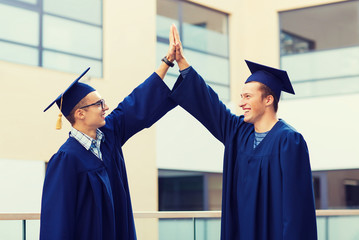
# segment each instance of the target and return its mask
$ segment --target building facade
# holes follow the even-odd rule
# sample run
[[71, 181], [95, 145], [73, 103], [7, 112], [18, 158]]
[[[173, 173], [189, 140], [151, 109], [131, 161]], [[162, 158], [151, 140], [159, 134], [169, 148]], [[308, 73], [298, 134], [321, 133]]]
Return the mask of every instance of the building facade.
[[[0, 100], [2, 109], [0, 151], [0, 190], [5, 197], [0, 198], [0, 212], [39, 212], [40, 208], [42, 184], [45, 172], [45, 164], [67, 138], [70, 126], [67, 122], [61, 131], [54, 130], [58, 112], [54, 107], [43, 114], [43, 109], [81, 72], [90, 65], [91, 69], [85, 80], [98, 90], [112, 109], [139, 84], [156, 69], [167, 49], [169, 27], [174, 22], [180, 31], [186, 56], [191, 64], [215, 90], [233, 113], [241, 114], [238, 104], [242, 85], [249, 75], [244, 59], [287, 70], [296, 92], [295, 96], [284, 95], [279, 106], [279, 116], [285, 120], [303, 134], [309, 146], [313, 173], [317, 208], [351, 208], [359, 206], [359, 189], [359, 149], [356, 145], [358, 108], [355, 103], [359, 102], [359, 32], [359, 1], [298, 0], [294, 1], [275, 0], [269, 1], [201, 0], [191, 1], [169, 0], [114, 1], [84, 0], [71, 1], [39, 0], [0, 0]], [[223, 147], [203, 126], [178, 106], [152, 127], [137, 134], [124, 145], [124, 150], [134, 211], [181, 210], [219, 210], [221, 205], [221, 176], [223, 156]], [[157, 221], [145, 222], [137, 220], [139, 238], [150, 235], [157, 239]], [[176, 67], [170, 70], [165, 80], [171, 87], [179, 73]]]

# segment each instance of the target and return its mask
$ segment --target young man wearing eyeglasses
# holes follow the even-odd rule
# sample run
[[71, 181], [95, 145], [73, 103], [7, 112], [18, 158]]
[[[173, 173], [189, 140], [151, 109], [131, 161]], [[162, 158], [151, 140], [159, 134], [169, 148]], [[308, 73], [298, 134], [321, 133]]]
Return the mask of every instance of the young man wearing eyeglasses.
[[40, 240], [88, 240], [92, 239], [101, 240], [135, 240], [136, 236], [130, 196], [124, 159], [121, 148], [129, 138], [144, 128], [148, 128], [176, 105], [169, 97], [170, 91], [162, 80], [167, 72], [169, 66], [173, 66], [174, 55], [173, 36], [173, 29], [171, 26], [170, 45], [167, 54], [157, 71], [138, 87], [128, 96], [106, 117], [105, 113], [109, 109], [100, 95], [94, 88], [79, 81], [89, 68], [78, 78], [57, 98], [47, 107], [45, 111], [56, 102], [62, 114], [68, 119], [72, 126], [70, 136], [49, 161], [43, 188], [40, 235]]

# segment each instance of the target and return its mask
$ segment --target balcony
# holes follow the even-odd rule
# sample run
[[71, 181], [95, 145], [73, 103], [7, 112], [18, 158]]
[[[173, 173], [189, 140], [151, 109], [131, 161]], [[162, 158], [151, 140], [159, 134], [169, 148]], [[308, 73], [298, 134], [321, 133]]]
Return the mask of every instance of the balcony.
[[[182, 240], [216, 240], [220, 239], [220, 211], [201, 211], [197, 212], [135, 212], [134, 215], [136, 223], [137, 234], [139, 239]], [[318, 240], [329, 240], [333, 239], [350, 240], [354, 240], [359, 239], [359, 229], [357, 228], [359, 221], [359, 210], [317, 210]], [[39, 231], [40, 217], [40, 213], [0, 213], [0, 239], [13, 240], [27, 240], [38, 239]]]
[[[359, 93], [359, 46], [353, 46], [334, 49], [316, 51], [304, 53], [287, 55], [281, 56], [281, 68], [287, 71], [292, 82], [296, 93], [295, 98], [301, 98], [334, 95], [338, 95]], [[294, 96], [288, 94], [284, 97], [288, 99], [294, 98]]]

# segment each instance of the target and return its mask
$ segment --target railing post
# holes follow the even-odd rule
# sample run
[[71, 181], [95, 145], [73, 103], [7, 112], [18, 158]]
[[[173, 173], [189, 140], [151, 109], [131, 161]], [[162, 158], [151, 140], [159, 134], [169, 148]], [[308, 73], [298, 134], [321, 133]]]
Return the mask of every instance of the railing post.
[[23, 220], [23, 225], [22, 223], [23, 227], [23, 232], [22, 230], [23, 234], [23, 240], [26, 240], [26, 220]]
[[325, 218], [325, 239], [328, 240], [329, 240], [329, 218], [327, 215]]
[[194, 235], [193, 239], [196, 240], [196, 218], [193, 218], [193, 226], [194, 230], [193, 231]]

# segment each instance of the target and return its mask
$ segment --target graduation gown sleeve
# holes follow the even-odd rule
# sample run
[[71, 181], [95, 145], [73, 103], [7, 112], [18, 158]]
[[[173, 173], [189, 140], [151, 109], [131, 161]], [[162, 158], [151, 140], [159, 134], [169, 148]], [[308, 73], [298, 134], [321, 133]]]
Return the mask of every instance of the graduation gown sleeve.
[[77, 189], [77, 178], [74, 165], [73, 167], [72, 159], [66, 153], [59, 151], [50, 160], [47, 169], [43, 191], [42, 202], [41, 225], [40, 240], [54, 240], [75, 239], [75, 228], [76, 224], [75, 220]]
[[219, 99], [218, 95], [213, 91], [211, 87], [207, 85], [201, 76], [191, 67], [190, 68], [184, 79], [181, 74], [177, 80], [175, 85], [172, 91], [171, 98], [199, 121], [220, 141], [225, 144], [226, 140], [234, 127], [235, 123], [240, 119], [237, 116], [233, 115]]
[[282, 171], [282, 186], [283, 196], [282, 194], [283, 208], [283, 240], [303, 240], [301, 239], [312, 240], [317, 239], [316, 224], [315, 207], [313, 195], [312, 180], [308, 151], [306, 143], [301, 134], [293, 132], [287, 135], [281, 146], [280, 160]]
[[177, 105], [169, 97], [171, 91], [157, 74], [153, 73], [152, 75], [136, 88], [134, 89], [132, 93], [125, 98], [111, 113], [106, 119], [106, 123], [114, 126], [114, 130], [122, 146], [131, 136], [132, 136], [143, 129], [149, 127]]

